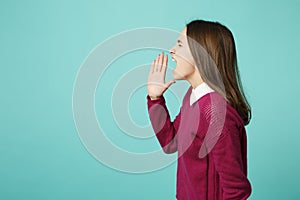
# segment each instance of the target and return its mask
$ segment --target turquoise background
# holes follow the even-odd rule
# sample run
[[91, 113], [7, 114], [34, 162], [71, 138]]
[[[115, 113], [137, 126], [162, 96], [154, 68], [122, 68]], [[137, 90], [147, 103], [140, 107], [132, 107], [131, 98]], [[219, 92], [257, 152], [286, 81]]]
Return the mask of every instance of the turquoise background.
[[[187, 22], [194, 19], [202, 19], [218, 21], [229, 27], [233, 33], [236, 41], [239, 67], [245, 91], [253, 110], [253, 119], [246, 128], [248, 133], [248, 155], [249, 179], [252, 184], [253, 191], [250, 199], [299, 199], [300, 157], [299, 145], [300, 133], [299, 125], [299, 65], [300, 27], [298, 23], [300, 2], [296, 0], [284, 1], [260, 1], [256, 0], [244, 2], [239, 0], [181, 1], [107, 1], [11, 1], [0, 1], [0, 93], [0, 199], [169, 199], [175, 199], [176, 163], [156, 172], [141, 174], [122, 173], [103, 165], [89, 154], [79, 139], [73, 119], [72, 108], [72, 98], [73, 84], [80, 66], [91, 50], [97, 45], [109, 37], [120, 32], [139, 27], [161, 27], [181, 31]], [[147, 117], [145, 95], [147, 91], [143, 88], [137, 92], [131, 102], [136, 102], [136, 108], [130, 104], [130, 111], [134, 120], [141, 124], [149, 124]], [[173, 100], [171, 94], [166, 93], [172, 118], [178, 111], [179, 103]], [[159, 51], [154, 51], [146, 58], [138, 57], [136, 62], [146, 63], [145, 59], [151, 60]], [[101, 98], [101, 91], [97, 91], [96, 99]], [[126, 149], [126, 141], [121, 144]], [[159, 145], [153, 142], [153, 148]], [[104, 115], [97, 112], [98, 117]], [[95, 105], [99, 110], [101, 105]]]

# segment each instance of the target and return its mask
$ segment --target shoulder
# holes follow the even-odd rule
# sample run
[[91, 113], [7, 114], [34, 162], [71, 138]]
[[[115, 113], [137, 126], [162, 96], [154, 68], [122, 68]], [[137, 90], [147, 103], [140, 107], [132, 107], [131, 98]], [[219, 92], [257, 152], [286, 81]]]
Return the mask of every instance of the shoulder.
[[229, 125], [233, 125], [239, 127], [243, 127], [244, 125], [243, 121], [239, 114], [238, 113], [235, 108], [234, 108], [227, 102], [223, 96], [216, 92], [212, 92], [203, 96], [198, 103], [199, 108], [201, 113], [202, 113], [206, 120], [210, 121], [212, 120], [225, 121], [223, 122]]

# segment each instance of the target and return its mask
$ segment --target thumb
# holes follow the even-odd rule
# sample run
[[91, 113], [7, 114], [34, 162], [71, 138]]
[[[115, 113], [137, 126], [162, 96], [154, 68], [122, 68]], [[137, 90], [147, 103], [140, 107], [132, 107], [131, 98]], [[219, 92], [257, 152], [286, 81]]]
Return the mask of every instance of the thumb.
[[169, 82], [165, 84], [166, 88], [169, 88], [170, 86], [171, 85], [176, 82], [174, 81], [176, 80], [170, 80]]

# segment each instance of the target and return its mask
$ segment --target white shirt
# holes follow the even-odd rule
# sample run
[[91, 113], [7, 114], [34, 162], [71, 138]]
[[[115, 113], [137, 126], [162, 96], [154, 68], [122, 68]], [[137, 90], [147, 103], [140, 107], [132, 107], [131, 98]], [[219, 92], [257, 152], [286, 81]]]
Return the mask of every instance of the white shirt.
[[192, 91], [190, 95], [190, 105], [191, 105], [201, 98], [203, 96], [208, 93], [213, 92], [215, 91], [204, 82], [202, 83], [195, 88], [192, 88]]

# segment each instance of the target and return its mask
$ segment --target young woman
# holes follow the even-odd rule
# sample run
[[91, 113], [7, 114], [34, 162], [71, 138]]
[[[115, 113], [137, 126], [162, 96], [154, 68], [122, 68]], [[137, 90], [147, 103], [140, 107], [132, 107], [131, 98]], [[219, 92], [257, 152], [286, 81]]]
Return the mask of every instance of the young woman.
[[[251, 109], [245, 97], [239, 75], [234, 38], [230, 30], [220, 23], [201, 20], [194, 20], [186, 25], [182, 31], [175, 46], [171, 48], [170, 53], [177, 64], [173, 71], [174, 79], [166, 83], [165, 76], [168, 60], [168, 56], [160, 53], [152, 63], [147, 84], [148, 89], [147, 102], [149, 115], [152, 126], [157, 138], [165, 153], [178, 153], [176, 199], [181, 200], [244, 200], [250, 196], [252, 190], [251, 185], [247, 177], [247, 139], [245, 127], [251, 120]], [[179, 112], [175, 119], [171, 122], [163, 94], [176, 80], [186, 80], [191, 84], [185, 95]]]

